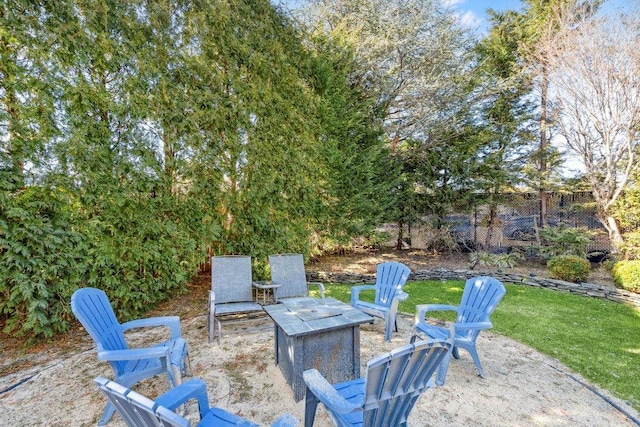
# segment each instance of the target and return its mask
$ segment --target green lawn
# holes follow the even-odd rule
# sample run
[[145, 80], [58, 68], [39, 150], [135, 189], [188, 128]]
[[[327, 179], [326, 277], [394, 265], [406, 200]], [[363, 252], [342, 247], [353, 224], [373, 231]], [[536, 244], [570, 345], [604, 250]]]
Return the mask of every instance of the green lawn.
[[[557, 359], [593, 383], [611, 391], [618, 397], [626, 401], [636, 409], [640, 411], [640, 310], [614, 302], [528, 286], [506, 284], [507, 293], [491, 317], [494, 326], [493, 331], [521, 342]], [[404, 289], [411, 296], [399, 306], [401, 312], [415, 314], [416, 304], [432, 303], [459, 304], [463, 289], [464, 281], [409, 281]], [[328, 285], [325, 294], [346, 302], [350, 299], [350, 285]]]

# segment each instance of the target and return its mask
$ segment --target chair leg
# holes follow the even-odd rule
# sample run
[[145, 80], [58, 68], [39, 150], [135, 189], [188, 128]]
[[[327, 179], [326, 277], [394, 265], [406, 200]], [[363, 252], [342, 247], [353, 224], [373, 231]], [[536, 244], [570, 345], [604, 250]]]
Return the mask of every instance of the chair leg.
[[214, 319], [210, 312], [208, 314], [208, 320], [207, 325], [209, 338], [209, 342], [210, 344], [213, 340], [214, 336]]
[[482, 366], [480, 362], [479, 356], [475, 347], [473, 347], [467, 349], [470, 354], [472, 357], [480, 376], [485, 379], [485, 375]]
[[188, 352], [187, 352], [184, 357], [184, 368], [183, 366], [184, 376], [192, 377], [191, 376], [193, 375], [192, 372], [191, 368], [190, 359]]
[[[171, 365], [170, 369], [172, 372], [173, 380], [172, 387], [176, 387], [182, 384], [182, 375], [183, 367], [175, 365]], [[175, 409], [175, 412], [181, 416], [185, 416], [187, 409], [187, 402]]]
[[318, 401], [314, 394], [308, 389], [306, 390], [305, 405], [305, 410], [304, 427], [312, 427], [314, 423], [315, 417]]
[[436, 376], [436, 385], [443, 386], [445, 382], [449, 364], [452, 353], [449, 350], [442, 360], [438, 368]]
[[391, 340], [392, 331], [393, 327], [392, 323], [392, 319], [386, 316], [385, 321], [385, 341], [388, 342]]
[[182, 368], [179, 366], [173, 365], [172, 364], [170, 368], [172, 372], [173, 382], [172, 386], [174, 387], [180, 385], [182, 382]]
[[102, 415], [97, 424], [99, 426], [105, 426], [109, 421], [112, 417], [115, 411], [115, 406], [109, 401], [105, 407], [105, 408]]
[[457, 346], [453, 346], [452, 349], [452, 354], [455, 359], [459, 359], [459, 351]]

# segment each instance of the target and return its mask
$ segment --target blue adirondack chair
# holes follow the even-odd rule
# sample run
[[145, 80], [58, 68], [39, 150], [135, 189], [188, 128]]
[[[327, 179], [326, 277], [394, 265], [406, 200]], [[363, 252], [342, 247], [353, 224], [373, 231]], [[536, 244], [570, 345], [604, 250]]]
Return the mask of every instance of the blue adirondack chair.
[[[94, 288], [82, 288], [75, 291], [71, 300], [71, 310], [96, 343], [98, 359], [109, 362], [114, 370], [115, 381], [129, 387], [144, 379], [166, 372], [171, 386], [179, 384], [182, 376], [190, 372], [187, 343], [181, 336], [180, 319], [176, 316], [158, 317], [134, 320], [120, 325], [105, 292]], [[169, 328], [171, 339], [152, 347], [129, 349], [123, 332], [133, 328], [163, 326]], [[97, 425], [104, 425], [109, 421], [115, 410], [113, 404], [108, 403]]]
[[[377, 265], [376, 285], [361, 285], [351, 287], [351, 298], [350, 305], [370, 315], [384, 319], [385, 323], [385, 341], [390, 341], [393, 327], [397, 330], [397, 313], [399, 302], [407, 299], [409, 295], [403, 291], [405, 285], [411, 272], [408, 266], [398, 262], [385, 262]], [[375, 290], [374, 302], [360, 300], [360, 292], [364, 290]]]
[[252, 281], [252, 272], [251, 257], [242, 255], [223, 255], [211, 257], [211, 290], [209, 296], [209, 312], [208, 321], [209, 341], [211, 343], [216, 336], [219, 344], [222, 334], [222, 325], [221, 318], [232, 315], [263, 311], [263, 307], [253, 300]]
[[[197, 400], [201, 420], [196, 426], [207, 427], [244, 426], [249, 427], [258, 425], [218, 407], [210, 407], [205, 382], [200, 379], [194, 378], [172, 389], [160, 396], [154, 401], [120, 384], [98, 376], [94, 381], [100, 389], [115, 406], [126, 424], [131, 427], [155, 427], [159, 426], [174, 427], [187, 427], [191, 425], [189, 420], [173, 411], [191, 400]], [[299, 421], [289, 414], [284, 414], [271, 426], [276, 427], [294, 427]]]
[[319, 282], [307, 282], [304, 261], [302, 254], [294, 254], [278, 254], [270, 255], [269, 260], [272, 282], [281, 285], [274, 290], [276, 300], [279, 301], [286, 298], [290, 300], [301, 297], [308, 297], [309, 293], [309, 285], [317, 286], [320, 292], [321, 298], [324, 298], [324, 293], [325, 289], [323, 284]]
[[[449, 329], [426, 322], [426, 313], [432, 311], [457, 311], [457, 317], [454, 324], [455, 332], [454, 346], [451, 353], [455, 358], [459, 358], [458, 348], [464, 349], [470, 353], [481, 377], [485, 377], [476, 347], [476, 340], [481, 330], [493, 328], [489, 318], [506, 291], [502, 283], [496, 279], [491, 277], [481, 276], [468, 279], [465, 285], [460, 305], [456, 306], [434, 304], [418, 305], [416, 309], [417, 313], [415, 319], [413, 340], [422, 336], [434, 338], [445, 338], [451, 334]], [[436, 381], [437, 385], [444, 385], [450, 357], [447, 357], [437, 375]]]
[[354, 426], [379, 427], [398, 426], [406, 426], [408, 417], [421, 393], [432, 385], [431, 377], [451, 349], [451, 342], [443, 340], [427, 340], [405, 345], [368, 362], [366, 377], [332, 385], [315, 369], [304, 371], [303, 377], [307, 387], [305, 406], [305, 427], [311, 427], [314, 422], [317, 405], [321, 401], [338, 427]]

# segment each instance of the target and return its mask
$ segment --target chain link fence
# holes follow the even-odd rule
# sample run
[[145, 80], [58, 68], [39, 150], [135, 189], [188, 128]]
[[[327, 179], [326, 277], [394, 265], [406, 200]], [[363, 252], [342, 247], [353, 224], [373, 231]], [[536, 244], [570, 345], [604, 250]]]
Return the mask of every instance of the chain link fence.
[[[540, 245], [538, 230], [540, 226], [540, 193], [513, 193], [503, 195], [505, 202], [498, 207], [497, 216], [492, 227], [489, 227], [489, 206], [478, 205], [473, 207], [470, 213], [455, 213], [444, 218], [444, 225], [440, 228], [434, 227], [434, 221], [426, 216], [418, 223], [404, 229], [405, 246], [420, 249], [459, 249], [470, 252], [480, 250], [491, 252], [508, 252], [516, 248], [526, 254]], [[566, 226], [586, 229], [590, 231], [593, 237], [587, 249], [589, 253], [604, 255], [610, 251], [610, 246], [607, 232], [596, 216], [595, 204], [591, 192], [578, 192], [574, 193], [547, 193], [547, 225], [551, 227]], [[392, 236], [398, 236], [397, 227], [388, 225], [382, 229]], [[397, 246], [396, 240], [389, 240], [386, 245]]]

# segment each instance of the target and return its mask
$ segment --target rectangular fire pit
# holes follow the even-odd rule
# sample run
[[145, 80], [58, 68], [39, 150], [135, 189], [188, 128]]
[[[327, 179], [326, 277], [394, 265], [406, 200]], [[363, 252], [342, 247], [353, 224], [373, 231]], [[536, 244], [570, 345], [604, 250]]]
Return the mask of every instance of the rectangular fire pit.
[[281, 304], [265, 306], [265, 310], [274, 322], [274, 349], [275, 361], [293, 391], [295, 402], [300, 401], [304, 396], [306, 388], [302, 376], [304, 370], [315, 368], [331, 383], [342, 382], [360, 377], [360, 324], [371, 322], [372, 317], [352, 307], [333, 298], [320, 299], [312, 298], [297, 298], [291, 301], [284, 300]]

